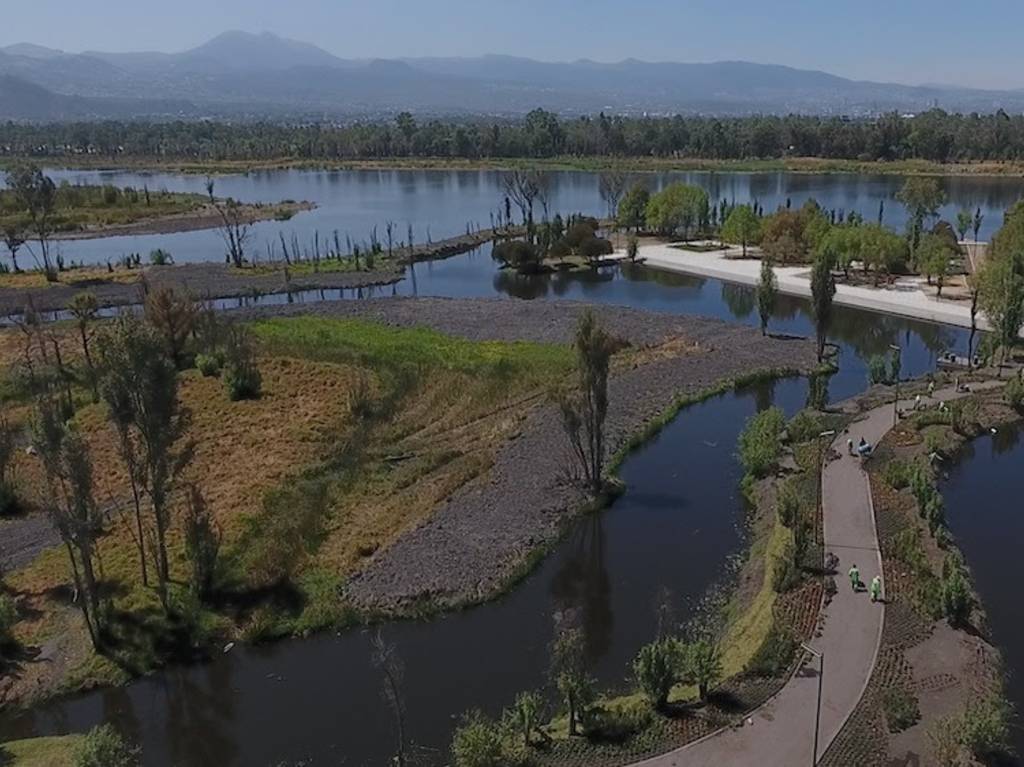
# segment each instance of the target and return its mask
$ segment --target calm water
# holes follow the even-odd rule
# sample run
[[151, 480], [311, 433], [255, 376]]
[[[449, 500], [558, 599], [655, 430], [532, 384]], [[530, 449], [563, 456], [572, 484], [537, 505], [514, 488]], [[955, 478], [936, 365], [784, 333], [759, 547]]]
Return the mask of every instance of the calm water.
[[[741, 550], [744, 509], [736, 487], [741, 473], [734, 456], [737, 437], [749, 415], [774, 403], [793, 413], [805, 404], [806, 382], [790, 380], [716, 398], [687, 410], [621, 468], [629, 491], [608, 512], [582, 520], [533, 574], [500, 601], [426, 622], [389, 624], [384, 634], [398, 645], [406, 667], [405, 688], [411, 737], [440, 761], [459, 713], [474, 706], [496, 713], [519, 691], [542, 684], [555, 619], [567, 610], [580, 613], [594, 670], [604, 685], [623, 684], [629, 659], [653, 635], [657, 594], [667, 587], [682, 619], [727, 570], [727, 562]], [[390, 721], [379, 694], [379, 678], [369, 664], [368, 633], [352, 632], [235, 651], [207, 665], [175, 669], [123, 688], [56, 701], [0, 723], [5, 738], [75, 731], [110, 720], [143, 745], [148, 765], [270, 765], [307, 759], [314, 764], [381, 765], [391, 753]], [[323, 297], [351, 299], [364, 295], [500, 296], [534, 300], [569, 298], [758, 324], [752, 290], [710, 280], [667, 274], [629, 265], [593, 273], [526, 278], [498, 271], [486, 250], [419, 266], [397, 285], [359, 293], [327, 291]], [[866, 388], [866, 360], [896, 342], [902, 345], [905, 376], [932, 370], [939, 351], [966, 346], [966, 333], [954, 329], [840, 307], [832, 336], [840, 347], [840, 371], [830, 382], [831, 399], [843, 399]], [[439, 199], [481, 194], [488, 174], [288, 174], [288, 179], [314, 175], [329, 189], [351, 188], [353, 176], [380, 178], [376, 204], [386, 209], [401, 189], [417, 199], [416, 186], [437, 183]], [[812, 332], [806, 303], [798, 298], [782, 298], [772, 328], [801, 335]], [[596, 195], [591, 176], [566, 173], [561, 194]], [[810, 184], [815, 177], [775, 177], [797, 201], [793, 185]], [[849, 194], [868, 197], [882, 179], [855, 184]], [[714, 177], [719, 183], [750, 185], [755, 177]], [[265, 173], [231, 181], [258, 185]], [[439, 200], [419, 200], [413, 204], [433, 208]], [[817, 182], [832, 185], [836, 177], [821, 177]], [[201, 184], [201, 180], [177, 179], [179, 184]], [[451, 177], [471, 175], [475, 183]]]
[[[290, 240], [294, 233], [305, 247], [311, 243], [315, 230], [323, 236], [338, 230], [343, 242], [347, 233], [355, 242], [367, 241], [374, 226], [383, 241], [386, 220], [395, 221], [395, 240], [406, 238], [408, 223], [413, 225], [415, 240], [438, 239], [465, 233], [467, 223], [486, 227], [504, 202], [499, 171], [259, 171], [216, 178], [216, 194], [250, 202], [276, 202], [287, 199], [315, 201], [320, 207], [286, 222], [263, 222], [253, 227], [250, 253], [265, 258], [268, 245], [277, 246], [280, 232]], [[860, 212], [867, 220], [876, 221], [880, 202], [885, 201], [885, 224], [903, 230], [907, 214], [893, 197], [903, 183], [900, 177], [826, 174], [678, 172], [639, 175], [653, 190], [678, 179], [704, 187], [713, 201], [757, 202], [768, 212], [789, 202], [796, 207], [813, 196], [825, 209]], [[217, 232], [205, 231], [156, 236], [112, 238], [59, 244], [67, 261], [105, 262], [133, 252], [145, 256], [158, 246], [171, 252], [178, 262], [222, 260], [223, 247]], [[986, 218], [980, 235], [985, 239], [1001, 224], [1004, 210], [1024, 195], [1022, 179], [953, 177], [942, 180], [950, 202], [942, 212], [951, 222], [960, 208], [981, 208]], [[55, 180], [76, 183], [102, 183], [160, 190], [205, 193], [203, 176], [109, 172], [50, 171]], [[606, 210], [598, 192], [597, 174], [585, 172], [556, 172], [551, 175], [550, 211], [604, 214]]]
[[986, 611], [992, 640], [999, 646], [1010, 672], [1007, 692], [1019, 711], [1014, 739], [1018, 755], [1024, 755], [1024, 733], [1019, 714], [1024, 711], [1024, 623], [1021, 616], [1017, 576], [1018, 548], [1024, 537], [1024, 520], [1020, 499], [1024, 497], [1024, 427], [1000, 429], [995, 435], [987, 435], [967, 445], [950, 470], [948, 479], [942, 486], [949, 524], [959, 546], [966, 557]]

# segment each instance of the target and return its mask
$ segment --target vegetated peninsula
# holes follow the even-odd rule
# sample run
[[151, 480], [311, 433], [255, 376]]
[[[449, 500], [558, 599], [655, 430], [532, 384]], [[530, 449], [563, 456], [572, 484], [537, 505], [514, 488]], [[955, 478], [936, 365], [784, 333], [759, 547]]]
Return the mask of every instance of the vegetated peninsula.
[[115, 236], [161, 234], [218, 228], [223, 225], [225, 207], [233, 206], [232, 215], [247, 224], [265, 220], [288, 220], [299, 212], [311, 210], [315, 205], [308, 202], [285, 201], [271, 204], [258, 203], [246, 204], [204, 194], [107, 185], [82, 185], [63, 182], [55, 184], [43, 175], [30, 189], [44, 192], [51, 199], [45, 211], [33, 211], [26, 203], [26, 186], [19, 187], [19, 180], [27, 174], [26, 183], [33, 183], [34, 168], [15, 167], [7, 175], [7, 188], [0, 191], [0, 232], [16, 234], [39, 226], [34, 217], [41, 213], [47, 217], [44, 226], [54, 239], [90, 239]]

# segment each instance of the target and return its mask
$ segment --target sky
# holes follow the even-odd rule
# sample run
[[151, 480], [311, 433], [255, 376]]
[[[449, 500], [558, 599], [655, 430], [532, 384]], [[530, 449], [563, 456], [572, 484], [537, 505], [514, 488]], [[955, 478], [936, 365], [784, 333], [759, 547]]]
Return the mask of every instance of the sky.
[[27, 41], [67, 51], [181, 51], [226, 30], [267, 31], [316, 44], [343, 58], [388, 58], [406, 56], [467, 56], [498, 53], [555, 61], [585, 58], [612, 62], [627, 58], [682, 62], [741, 60], [818, 69], [853, 78], [912, 84], [950, 84], [989, 88], [1024, 88], [1024, 49], [1017, 40], [1024, 25], [1023, 0], [976, 0], [968, 4], [936, 0], [619, 0], [179, 0], [102, 0], [96, 4], [72, 0], [0, 0], [0, 46]]

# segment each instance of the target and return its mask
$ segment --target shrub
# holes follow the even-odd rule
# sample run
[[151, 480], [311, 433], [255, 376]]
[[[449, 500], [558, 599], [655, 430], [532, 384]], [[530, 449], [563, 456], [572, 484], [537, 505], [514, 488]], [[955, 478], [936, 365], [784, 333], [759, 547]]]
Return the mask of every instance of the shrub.
[[2, 480], [0, 483], [0, 517], [6, 517], [13, 516], [19, 513], [20, 509], [19, 500], [13, 483], [9, 480]]
[[822, 431], [822, 424], [821, 419], [807, 410], [802, 410], [791, 419], [787, 427], [790, 443], [797, 444], [809, 441], [819, 435]]
[[128, 745], [117, 731], [109, 723], [94, 728], [85, 735], [75, 749], [73, 761], [74, 767], [136, 767], [140, 762], [138, 749]]
[[589, 260], [594, 260], [606, 255], [611, 255], [614, 251], [612, 244], [608, 239], [602, 238], [592, 237], [583, 241], [580, 245], [578, 249], [580, 255]]
[[878, 384], [885, 384], [889, 383], [889, 372], [888, 361], [885, 356], [875, 355], [870, 358], [868, 362], [868, 374], [869, 384], [873, 385]]
[[256, 362], [256, 356], [249, 334], [242, 328], [235, 326], [230, 329], [225, 352], [224, 381], [231, 401], [257, 398], [261, 395], [262, 377]]
[[683, 664], [685, 681], [698, 685], [700, 700], [706, 700], [709, 688], [721, 678], [722, 670], [721, 657], [717, 647], [711, 640], [701, 639], [688, 645], [685, 651]]
[[537, 249], [530, 243], [523, 240], [508, 240], [494, 244], [492, 251], [492, 258], [506, 266], [524, 273], [534, 272], [540, 267], [541, 256]]
[[207, 354], [201, 353], [196, 355], [195, 362], [197, 368], [204, 377], [219, 377], [224, 363], [224, 358], [222, 353], [217, 353]]
[[630, 261], [636, 262], [635, 261], [638, 255], [638, 241], [635, 235], [630, 235], [627, 241], [626, 254]]
[[1007, 383], [1004, 389], [1004, 396], [1008, 405], [1018, 411], [1024, 410], [1024, 379], [1018, 378], [1014, 378]]
[[883, 472], [883, 478], [888, 485], [894, 489], [899, 490], [907, 487], [910, 483], [910, 479], [912, 468], [906, 462], [898, 460], [892, 460], [885, 465]]
[[797, 559], [796, 544], [791, 540], [787, 540], [781, 553], [775, 558], [772, 576], [772, 588], [777, 593], [783, 593], [793, 588], [799, 581], [800, 575], [796, 563]]
[[907, 729], [917, 723], [920, 719], [920, 711], [917, 699], [914, 695], [901, 687], [885, 690], [882, 697], [882, 702], [889, 731], [894, 734]]
[[661, 639], [653, 642], [642, 647], [633, 662], [633, 673], [638, 686], [654, 708], [661, 709], [667, 704], [668, 696], [678, 677], [681, 657], [680, 646], [676, 639]]
[[635, 737], [651, 726], [653, 715], [650, 707], [643, 705], [620, 705], [602, 709], [595, 712], [587, 732], [588, 740], [618, 744], [623, 743]]
[[173, 257], [169, 252], [162, 249], [155, 249], [150, 252], [149, 257], [150, 263], [154, 266], [161, 266], [170, 265], [174, 263]]
[[773, 624], [772, 629], [748, 665], [747, 671], [758, 676], [767, 677], [776, 677], [786, 671], [792, 663], [796, 654], [797, 642], [791, 633]]
[[499, 725], [479, 711], [475, 711], [467, 715], [454, 734], [451, 748], [455, 767], [505, 767], [509, 764], [505, 757], [504, 735]]
[[1012, 712], [1010, 705], [1003, 700], [995, 698], [970, 703], [959, 719], [959, 742], [975, 757], [983, 760], [993, 756], [1008, 753], [1010, 749], [1010, 723]]
[[787, 482], [781, 486], [776, 502], [776, 508], [777, 514], [781, 523], [788, 528], [792, 528], [798, 517], [800, 510], [800, 505], [799, 498], [791, 483]]
[[13, 599], [9, 596], [5, 594], [0, 594], [0, 649], [14, 643], [12, 631], [18, 619], [17, 608]]
[[785, 418], [780, 408], [772, 407], [757, 414], [750, 419], [739, 439], [739, 457], [747, 472], [757, 477], [765, 477], [776, 468], [781, 448], [781, 434], [785, 426]]
[[952, 626], [965, 626], [969, 624], [973, 606], [973, 598], [965, 571], [962, 564], [953, 556], [948, 556], [944, 563], [940, 591], [942, 613]]

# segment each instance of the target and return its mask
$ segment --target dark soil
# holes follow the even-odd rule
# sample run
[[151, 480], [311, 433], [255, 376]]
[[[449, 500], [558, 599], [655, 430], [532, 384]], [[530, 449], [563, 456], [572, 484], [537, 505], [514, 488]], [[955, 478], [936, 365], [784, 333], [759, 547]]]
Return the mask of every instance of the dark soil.
[[[483, 600], [506, 586], [524, 567], [532, 553], [551, 545], [589, 497], [565, 478], [567, 445], [556, 407], [547, 404], [528, 416], [519, 436], [499, 450], [492, 470], [481, 480], [459, 489], [426, 523], [402, 536], [391, 548], [378, 553], [348, 585], [348, 596], [358, 607], [395, 612], [413, 612], [418, 607], [448, 607]], [[609, 456], [681, 397], [693, 396], [736, 378], [783, 367], [795, 371], [810, 371], [816, 364], [813, 345], [805, 340], [765, 338], [755, 329], [708, 319], [653, 313], [615, 307], [591, 307], [608, 330], [635, 346], [649, 346], [681, 338], [699, 346], [699, 353], [660, 359], [615, 374], [610, 383], [610, 406], [607, 423]], [[424, 326], [473, 340], [522, 340], [567, 344], [586, 305], [572, 302], [525, 302], [508, 299], [407, 299], [403, 298], [247, 309], [233, 313], [246, 319], [312, 313], [330, 316], [367, 318], [397, 326]]]

